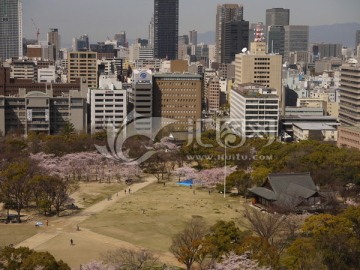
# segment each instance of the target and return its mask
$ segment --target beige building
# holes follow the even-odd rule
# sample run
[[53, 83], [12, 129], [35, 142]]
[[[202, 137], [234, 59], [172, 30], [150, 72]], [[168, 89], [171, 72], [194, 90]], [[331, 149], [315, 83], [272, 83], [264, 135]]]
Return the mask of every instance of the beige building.
[[360, 150], [360, 127], [346, 127], [342, 126], [338, 128], [338, 132], [339, 134], [337, 143], [338, 147], [343, 147], [354, 148]]
[[219, 111], [220, 107], [220, 99], [221, 89], [220, 80], [218, 77], [214, 77], [208, 82], [207, 86], [206, 97], [207, 111], [211, 113]]
[[268, 88], [273, 88], [277, 90], [277, 95], [281, 98], [282, 86], [282, 56], [277, 54], [266, 54], [266, 43], [262, 42], [252, 42], [249, 54], [248, 52], [237, 54], [235, 60], [235, 87], [240, 84], [249, 83], [253, 83], [260, 84]]
[[81, 80], [85, 80], [89, 88], [97, 88], [98, 81], [97, 76], [98, 71], [97, 60], [97, 52], [68, 52], [68, 70], [67, 74], [68, 78], [67, 78], [69, 83], [75, 82], [77, 78], [81, 78]]
[[337, 141], [338, 135], [338, 131], [333, 127], [326, 124], [320, 123], [294, 123], [293, 126], [293, 136], [295, 141], [306, 140], [330, 141]]
[[197, 120], [201, 119], [202, 107], [202, 94], [203, 79], [200, 75], [174, 73], [170, 74], [155, 74], [153, 77], [153, 117], [163, 117], [175, 120], [177, 122], [170, 127], [171, 132], [187, 132], [189, 127], [189, 122], [194, 125]]

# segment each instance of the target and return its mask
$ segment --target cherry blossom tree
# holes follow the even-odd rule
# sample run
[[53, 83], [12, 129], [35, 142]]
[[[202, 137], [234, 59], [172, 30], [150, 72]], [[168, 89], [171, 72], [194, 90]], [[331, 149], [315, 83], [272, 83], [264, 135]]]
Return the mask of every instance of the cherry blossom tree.
[[246, 253], [242, 255], [237, 255], [234, 253], [230, 253], [228, 256], [224, 257], [222, 261], [218, 263], [217, 263], [208, 270], [271, 270], [271, 268], [265, 267], [260, 267], [257, 262], [250, 259], [249, 260], [249, 256]]

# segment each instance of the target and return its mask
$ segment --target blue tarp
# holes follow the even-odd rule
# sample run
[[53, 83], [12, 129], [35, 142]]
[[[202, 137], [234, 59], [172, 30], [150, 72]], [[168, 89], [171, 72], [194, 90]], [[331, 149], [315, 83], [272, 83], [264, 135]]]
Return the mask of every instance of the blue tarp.
[[193, 179], [189, 179], [182, 181], [178, 183], [179, 185], [186, 186], [192, 186], [193, 184]]

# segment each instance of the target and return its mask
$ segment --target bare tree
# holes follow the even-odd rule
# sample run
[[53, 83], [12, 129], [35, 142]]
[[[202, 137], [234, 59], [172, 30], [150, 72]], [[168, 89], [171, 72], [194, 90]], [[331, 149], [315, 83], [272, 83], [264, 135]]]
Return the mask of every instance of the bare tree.
[[110, 251], [103, 255], [103, 261], [107, 264], [117, 269], [122, 270], [122, 269], [131, 270], [152, 269], [156, 265], [158, 258], [153, 255], [152, 253], [147, 250], [134, 250], [121, 248], [114, 251]]
[[208, 228], [205, 222], [202, 217], [194, 216], [185, 224], [184, 230], [177, 234], [172, 238], [172, 244], [169, 249], [178, 260], [180, 262], [186, 265], [187, 270], [190, 270], [192, 265], [197, 259], [200, 253], [205, 235], [208, 233]]
[[245, 207], [244, 214], [243, 215], [247, 222], [243, 223], [247, 228], [255, 232], [257, 235], [266, 239], [270, 242], [276, 233], [277, 233], [281, 230], [285, 220], [286, 216], [276, 213], [272, 213], [262, 212], [256, 209], [249, 207]]

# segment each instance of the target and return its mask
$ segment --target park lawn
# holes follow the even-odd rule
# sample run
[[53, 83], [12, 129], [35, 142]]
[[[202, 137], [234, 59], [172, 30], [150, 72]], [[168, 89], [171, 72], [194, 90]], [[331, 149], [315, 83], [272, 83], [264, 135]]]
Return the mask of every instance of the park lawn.
[[82, 208], [86, 208], [99, 202], [111, 196], [112, 196], [118, 192], [123, 192], [126, 187], [125, 183], [109, 183], [87, 182], [81, 182], [79, 185], [79, 190], [70, 196], [76, 200], [75, 204]]
[[0, 247], [3, 247], [11, 244], [15, 245], [36, 234], [38, 230], [39, 229], [35, 227], [33, 223], [29, 224], [24, 223], [20, 224], [0, 224]]
[[118, 239], [146, 248], [156, 251], [167, 252], [171, 244], [171, 240], [172, 236], [183, 229], [184, 223], [193, 216], [202, 216], [210, 226], [218, 220], [237, 221], [241, 218], [244, 200], [238, 197], [232, 197], [228, 196], [224, 199], [222, 194], [214, 192], [209, 195], [208, 190], [195, 189], [195, 194], [193, 194], [193, 190], [188, 187], [179, 186], [174, 182], [165, 185], [155, 183], [133, 194], [128, 195], [111, 207], [100, 213], [87, 219], [81, 226], [90, 229], [95, 232]]

